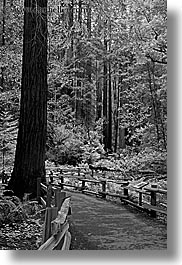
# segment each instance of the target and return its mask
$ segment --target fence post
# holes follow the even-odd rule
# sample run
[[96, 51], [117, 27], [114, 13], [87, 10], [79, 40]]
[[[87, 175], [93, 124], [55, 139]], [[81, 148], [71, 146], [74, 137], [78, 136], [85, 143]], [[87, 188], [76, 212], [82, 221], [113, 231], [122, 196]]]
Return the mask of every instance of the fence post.
[[64, 189], [64, 176], [62, 174], [60, 178], [61, 182], [60, 187], [62, 189]]
[[106, 193], [105, 195], [106, 189], [106, 180], [102, 180], [101, 182], [102, 186], [102, 190], [103, 194], [102, 193], [102, 198], [106, 198]]
[[66, 192], [62, 192], [60, 189], [56, 189], [55, 194], [55, 207], [57, 207], [59, 211], [59, 209], [60, 209], [64, 199], [66, 196]]
[[142, 206], [142, 191], [139, 191], [139, 206]]
[[[157, 184], [155, 185], [154, 183], [152, 186], [151, 184], [151, 188], [154, 190], [151, 190], [151, 204], [152, 206], [156, 206], [156, 198]], [[155, 219], [156, 215], [156, 211], [152, 210], [151, 211], [151, 217], [154, 217]]]
[[128, 184], [129, 183], [123, 185], [124, 187], [124, 196], [127, 196], [128, 198], [128, 187], [127, 189]]
[[43, 238], [42, 243], [46, 242], [49, 238], [51, 235], [51, 223], [57, 216], [58, 208], [56, 207], [50, 207], [46, 208], [45, 218], [44, 227], [43, 234]]
[[51, 207], [51, 203], [52, 193], [52, 185], [48, 185], [47, 190], [47, 196], [46, 207]]
[[82, 185], [81, 189], [84, 190], [85, 188], [85, 180], [82, 180]]
[[37, 179], [37, 201], [40, 202], [41, 192], [41, 187], [40, 186], [41, 182], [41, 178], [39, 176]]
[[50, 183], [53, 183], [53, 172], [51, 170], [49, 176]]

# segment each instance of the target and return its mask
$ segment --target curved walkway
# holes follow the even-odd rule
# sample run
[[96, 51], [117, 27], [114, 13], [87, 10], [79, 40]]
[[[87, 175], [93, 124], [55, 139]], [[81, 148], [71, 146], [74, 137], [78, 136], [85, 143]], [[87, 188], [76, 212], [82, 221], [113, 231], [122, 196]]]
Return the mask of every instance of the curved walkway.
[[[146, 250], [167, 250], [167, 225], [162, 223], [155, 219], [151, 218], [144, 213], [142, 213], [131, 207], [123, 204], [118, 204], [100, 199], [93, 196], [90, 196], [79, 193], [67, 192], [68, 195], [71, 195], [72, 209], [71, 222], [77, 237], [73, 243], [73, 249], [77, 249], [78, 244], [82, 244], [82, 248], [78, 246], [78, 249], [119, 250], [137, 250], [141, 249]], [[78, 241], [84, 241], [81, 243]]]

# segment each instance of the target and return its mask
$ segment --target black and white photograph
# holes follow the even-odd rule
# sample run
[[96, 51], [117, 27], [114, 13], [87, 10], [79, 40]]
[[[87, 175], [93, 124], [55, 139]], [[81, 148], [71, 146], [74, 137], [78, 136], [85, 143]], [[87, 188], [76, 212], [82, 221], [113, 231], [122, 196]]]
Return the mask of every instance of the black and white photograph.
[[167, 107], [167, 0], [29, 0], [0, 0], [0, 250], [57, 250], [62, 251], [115, 250], [121, 252], [162, 251], [166, 254], [168, 243], [168, 223], [167, 130], [168, 122]]

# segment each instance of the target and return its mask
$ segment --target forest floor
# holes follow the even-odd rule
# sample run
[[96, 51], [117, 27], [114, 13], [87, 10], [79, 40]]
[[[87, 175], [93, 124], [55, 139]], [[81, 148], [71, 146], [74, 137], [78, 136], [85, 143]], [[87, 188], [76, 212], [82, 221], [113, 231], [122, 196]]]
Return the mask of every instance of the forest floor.
[[[74, 201], [72, 199], [72, 214], [70, 218], [70, 230], [72, 238], [71, 243], [70, 250], [89, 250], [112, 249], [112, 247], [120, 249], [132, 248], [133, 249], [143, 248], [152, 249], [165, 249], [166, 245], [166, 224], [160, 220], [155, 220], [138, 211], [127, 206], [123, 206], [119, 203], [105, 201], [96, 199], [92, 196], [88, 196], [81, 194], [74, 194], [73, 192], [72, 197]], [[0, 225], [0, 250], [37, 250], [41, 244], [44, 219], [44, 212], [40, 207], [41, 214], [27, 218], [21, 222], [17, 223], [13, 222]], [[129, 219], [132, 224], [128, 225]], [[122, 236], [118, 234], [122, 232]], [[135, 237], [133, 242], [133, 236]]]
[[[141, 213], [133, 209], [129, 209], [133, 214], [132, 218], [136, 218], [132, 226], [127, 230], [129, 214], [126, 215], [126, 211], [123, 209], [121, 204], [116, 206], [115, 202], [100, 201], [92, 196], [86, 196], [82, 194], [75, 195], [73, 192], [72, 196], [73, 212], [70, 221], [70, 230], [72, 237], [70, 249], [73, 250], [88, 250], [108, 249], [107, 243], [106, 241], [111, 241], [111, 235], [105, 236], [105, 229], [109, 227], [113, 231], [116, 215], [114, 218], [114, 208], [117, 212], [121, 211], [126, 218], [123, 219], [124, 222], [127, 221], [123, 228], [121, 224], [122, 218], [118, 218], [118, 227], [121, 225], [120, 230], [124, 229], [125, 231], [122, 236], [126, 237], [126, 241], [131, 236], [132, 238], [134, 233], [139, 234], [139, 221], [145, 227], [143, 228], [144, 234], [140, 236], [146, 237], [145, 233], [148, 234], [149, 238], [154, 236], [154, 231], [156, 231], [156, 238], [154, 238], [155, 244], [151, 246], [151, 242], [148, 242], [149, 249], [158, 248], [165, 249], [165, 241], [167, 236], [165, 231], [166, 224], [162, 224], [161, 220], [153, 220]], [[44, 212], [42, 206], [38, 206], [35, 213], [40, 211], [40, 214], [30, 215], [20, 222], [0, 222], [0, 250], [37, 250], [41, 244], [44, 219]], [[157, 247], [158, 234], [163, 231], [161, 235], [163, 238], [163, 243], [159, 242]], [[108, 223], [102, 228], [102, 223], [108, 219]], [[137, 247], [142, 247], [143, 243], [141, 241], [139, 246], [135, 241]], [[101, 241], [105, 242], [103, 245], [97, 242]], [[0, 210], [0, 220], [2, 214]], [[103, 236], [99, 233], [103, 231]], [[147, 233], [151, 230], [151, 235]], [[132, 230], [135, 226], [136, 230]], [[124, 245], [121, 249], [125, 249]], [[131, 245], [132, 249], [135, 246]], [[129, 230], [133, 231], [132, 234]], [[117, 242], [117, 235], [116, 240]]]
[[[38, 250], [39, 247], [41, 243], [42, 237], [42, 227], [41, 227], [37, 224], [36, 224], [34, 220], [29, 219], [21, 223], [4, 224], [4, 225], [0, 227], [0, 250]], [[76, 250], [97, 249], [97, 246], [92, 243], [90, 243], [87, 237], [83, 235], [80, 231], [77, 230], [72, 222], [70, 222], [70, 231], [72, 236], [71, 247], [70, 245], [70, 250]]]
[[6, 224], [0, 227], [0, 250], [36, 250], [38, 247], [38, 242], [41, 238], [42, 233], [41, 232], [42, 229], [34, 222], [30, 219], [29, 220], [19, 223]]
[[[30, 215], [23, 219], [18, 222], [14, 221], [10, 221], [0, 222], [0, 250], [36, 250], [40, 247], [42, 240], [43, 228], [45, 213], [41, 205], [36, 211], [41, 213], [37, 215]], [[71, 249], [77, 250], [92, 249], [97, 247], [92, 245], [84, 235], [77, 230], [72, 222], [70, 222], [70, 231], [72, 236]], [[2, 211], [0, 211], [0, 221], [2, 221], [3, 215]], [[2, 202], [2, 196], [0, 201]]]

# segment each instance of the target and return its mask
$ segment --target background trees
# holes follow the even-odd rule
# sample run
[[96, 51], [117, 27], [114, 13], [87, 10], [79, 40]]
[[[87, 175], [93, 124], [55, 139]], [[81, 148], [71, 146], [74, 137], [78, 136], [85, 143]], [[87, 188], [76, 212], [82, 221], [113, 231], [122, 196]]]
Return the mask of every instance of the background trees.
[[[156, 151], [163, 161], [166, 154], [167, 98], [167, 1], [163, 0], [114, 0], [110, 1], [86, 0], [57, 0], [48, 2], [48, 96], [47, 100], [48, 106], [48, 127], [46, 150], [46, 157], [57, 163], [70, 163], [74, 164], [84, 161], [91, 162], [106, 152], [114, 152], [120, 154], [129, 153], [128, 159], [133, 155], [142, 153], [143, 157], [156, 157]], [[7, 1], [6, 22], [3, 30], [1, 22], [1, 32], [5, 30], [5, 47], [0, 46], [1, 64], [4, 68], [1, 78], [1, 95], [6, 95], [4, 102], [8, 99], [8, 109], [14, 117], [19, 117], [19, 111], [21, 68], [23, 15], [22, 11], [23, 1]]]
[[[54, 92], [51, 96], [51, 105], [58, 117], [66, 117], [66, 121], [62, 122], [57, 120], [56, 126], [65, 125], [64, 129], [70, 131], [70, 137], [83, 128], [85, 135], [81, 142], [90, 142], [89, 133], [99, 128], [97, 137], [106, 151], [112, 151], [120, 153], [127, 149], [130, 153], [135, 152], [146, 151], [146, 156], [154, 151], [166, 153], [166, 133], [167, 111], [166, 105], [167, 99], [166, 86], [167, 74], [166, 70], [167, 30], [167, 8], [166, 1], [101, 1], [76, 1], [62, 1], [62, 9], [51, 17], [56, 33], [50, 31], [51, 45], [49, 56], [50, 65], [54, 64], [49, 75], [50, 86], [54, 88]], [[52, 113], [49, 122], [54, 122]], [[64, 97], [66, 104], [61, 103]], [[65, 146], [63, 141], [62, 146], [63, 151]], [[57, 74], [54, 73], [56, 64]], [[80, 150], [76, 148], [80, 155]], [[69, 136], [66, 141], [70, 140]]]

